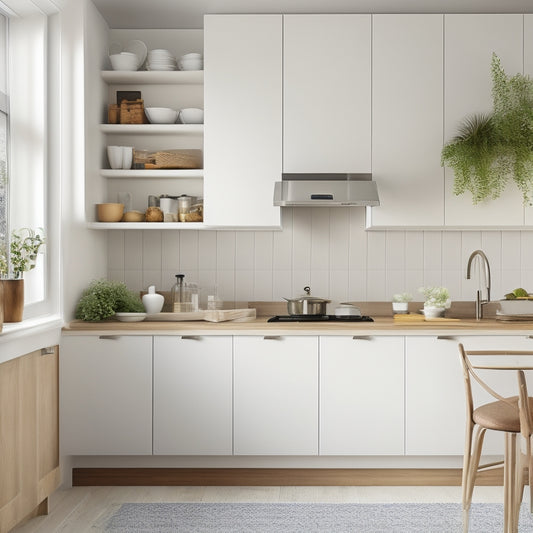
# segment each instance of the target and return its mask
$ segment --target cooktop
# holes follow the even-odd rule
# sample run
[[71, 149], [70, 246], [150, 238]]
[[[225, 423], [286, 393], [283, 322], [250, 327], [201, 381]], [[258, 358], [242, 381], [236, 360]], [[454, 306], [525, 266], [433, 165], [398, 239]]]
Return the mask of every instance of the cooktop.
[[327, 321], [336, 322], [373, 322], [372, 318], [368, 316], [356, 315], [289, 315], [287, 316], [275, 316], [268, 319], [267, 322], [323, 322]]

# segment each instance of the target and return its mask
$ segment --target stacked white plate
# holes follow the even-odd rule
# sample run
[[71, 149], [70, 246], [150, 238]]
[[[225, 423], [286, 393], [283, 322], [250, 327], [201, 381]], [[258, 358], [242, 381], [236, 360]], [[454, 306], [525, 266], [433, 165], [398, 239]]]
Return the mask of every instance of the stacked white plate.
[[147, 70], [156, 71], [166, 71], [177, 70], [177, 62], [175, 57], [168, 50], [160, 49], [156, 49], [148, 52], [147, 57], [147, 62], [146, 66]]

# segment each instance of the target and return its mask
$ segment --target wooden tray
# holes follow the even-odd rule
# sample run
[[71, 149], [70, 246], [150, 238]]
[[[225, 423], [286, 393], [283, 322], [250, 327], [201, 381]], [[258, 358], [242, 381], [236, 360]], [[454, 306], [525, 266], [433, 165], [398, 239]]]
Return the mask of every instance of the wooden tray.
[[415, 323], [417, 324], [427, 322], [457, 322], [461, 320], [457, 318], [446, 318], [444, 317], [426, 318], [423, 314], [410, 313], [408, 314], [394, 314], [394, 322], [411, 323]]
[[211, 322], [234, 321], [251, 321], [256, 319], [256, 309], [229, 309], [227, 310], [203, 310], [195, 312], [180, 312], [176, 313], [172, 312], [168, 312], [153, 314], [146, 317], [145, 321], [207, 321]]

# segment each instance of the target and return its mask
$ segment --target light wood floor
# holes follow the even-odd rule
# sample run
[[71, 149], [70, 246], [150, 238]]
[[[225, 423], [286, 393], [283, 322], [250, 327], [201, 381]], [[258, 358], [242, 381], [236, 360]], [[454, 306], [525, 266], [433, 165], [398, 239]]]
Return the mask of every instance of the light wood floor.
[[[77, 487], [69, 489], [60, 489], [54, 493], [50, 499], [50, 513], [46, 516], [34, 518], [25, 524], [14, 529], [11, 533], [83, 533], [87, 532], [98, 533], [109, 516], [115, 512], [122, 503], [143, 502], [272, 502], [381, 503], [421, 502], [461, 502], [461, 487], [329, 487]], [[480, 487], [475, 488], [473, 502], [503, 502], [503, 487]], [[528, 487], [523, 499], [529, 498]]]

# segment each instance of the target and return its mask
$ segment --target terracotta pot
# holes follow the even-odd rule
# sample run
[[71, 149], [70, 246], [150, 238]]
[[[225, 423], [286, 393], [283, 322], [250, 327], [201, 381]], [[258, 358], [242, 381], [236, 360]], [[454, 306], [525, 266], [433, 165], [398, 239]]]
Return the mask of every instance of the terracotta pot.
[[24, 279], [18, 279], [16, 280], [3, 280], [0, 282], [3, 287], [3, 319], [4, 323], [13, 322], [20, 322], [23, 320], [24, 300]]

